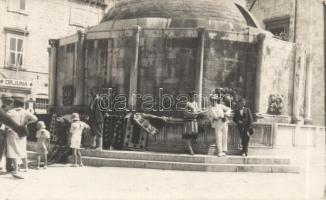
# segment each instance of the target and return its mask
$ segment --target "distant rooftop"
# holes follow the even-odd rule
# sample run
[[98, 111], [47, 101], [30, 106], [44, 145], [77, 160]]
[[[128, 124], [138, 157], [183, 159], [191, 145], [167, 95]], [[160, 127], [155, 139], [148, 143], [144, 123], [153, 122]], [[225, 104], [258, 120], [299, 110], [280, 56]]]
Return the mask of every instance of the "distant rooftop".
[[[236, 24], [247, 25], [255, 27], [257, 26], [249, 13], [242, 6], [238, 5], [236, 0], [119, 0], [116, 5], [107, 12], [103, 18], [102, 22], [131, 19], [148, 18], [163, 18], [172, 19], [172, 21], [180, 20], [187, 21], [209, 21], [207, 20]], [[184, 27], [186, 26], [180, 23], [179, 27]]]

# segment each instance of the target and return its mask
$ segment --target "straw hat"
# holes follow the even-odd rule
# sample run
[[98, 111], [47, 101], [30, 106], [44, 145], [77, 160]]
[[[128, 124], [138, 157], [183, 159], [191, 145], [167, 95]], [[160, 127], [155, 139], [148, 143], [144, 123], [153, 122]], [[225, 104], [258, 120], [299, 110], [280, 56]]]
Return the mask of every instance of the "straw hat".
[[72, 121], [79, 121], [80, 119], [79, 114], [77, 113], [72, 113], [71, 118]]
[[45, 129], [46, 127], [45, 123], [42, 121], [38, 121], [37, 124], [37, 129]]

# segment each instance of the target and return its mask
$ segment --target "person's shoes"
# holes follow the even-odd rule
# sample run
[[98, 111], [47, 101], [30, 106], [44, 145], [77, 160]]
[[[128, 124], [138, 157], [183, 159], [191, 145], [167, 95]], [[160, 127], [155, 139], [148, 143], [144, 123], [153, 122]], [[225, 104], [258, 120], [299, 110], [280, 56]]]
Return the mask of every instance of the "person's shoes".
[[43, 168], [43, 169], [47, 169], [47, 168], [46, 164]]
[[20, 175], [17, 171], [12, 171], [11, 173], [14, 178], [20, 179], [24, 179], [24, 177]]
[[37, 170], [38, 170], [41, 168], [39, 167], [34, 168]]
[[102, 151], [103, 150], [102, 147], [98, 147], [94, 150], [98, 151]]
[[191, 155], [194, 155], [194, 151], [193, 151], [192, 147], [188, 147], [187, 153]]
[[190, 148], [189, 153], [190, 155], [194, 155], [194, 151], [191, 149]]
[[77, 167], [77, 164], [73, 164], [73, 165], [70, 166], [72, 167]]
[[242, 157], [247, 157], [247, 153], [243, 152], [242, 155]]
[[219, 157], [224, 157], [225, 155], [221, 152], [216, 155]]
[[28, 168], [24, 168], [23, 172], [28, 172]]
[[82, 167], [84, 166], [83, 163], [80, 163], [79, 166]]

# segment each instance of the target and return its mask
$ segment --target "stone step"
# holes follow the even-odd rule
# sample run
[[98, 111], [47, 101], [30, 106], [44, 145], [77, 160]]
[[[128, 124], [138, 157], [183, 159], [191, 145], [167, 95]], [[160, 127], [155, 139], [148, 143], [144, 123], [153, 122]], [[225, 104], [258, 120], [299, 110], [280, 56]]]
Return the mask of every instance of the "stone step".
[[[221, 172], [246, 172], [269, 173], [299, 173], [299, 167], [295, 166], [287, 165], [278, 165], [256, 164], [227, 164], [205, 163], [200, 163], [178, 162], [159, 161], [143, 160], [122, 159], [106, 158], [92, 157], [84, 156], [83, 161], [85, 165], [101, 167], [117, 167], [140, 168], [152, 169], [171, 170], [194, 171]], [[70, 163], [72, 160], [72, 155], [69, 158]]]
[[215, 156], [201, 155], [198, 154], [193, 156], [189, 155], [181, 154], [170, 154], [166, 153], [146, 152], [121, 151], [106, 151], [86, 150], [82, 150], [82, 155], [88, 157], [107, 158], [114, 159], [137, 160], [162, 161], [171, 162], [194, 163], [200, 163], [223, 164], [251, 164], [284, 165], [288, 165], [292, 162], [289, 158], [285, 158], [272, 156], [251, 156], [247, 157], [235, 156], [219, 157]]

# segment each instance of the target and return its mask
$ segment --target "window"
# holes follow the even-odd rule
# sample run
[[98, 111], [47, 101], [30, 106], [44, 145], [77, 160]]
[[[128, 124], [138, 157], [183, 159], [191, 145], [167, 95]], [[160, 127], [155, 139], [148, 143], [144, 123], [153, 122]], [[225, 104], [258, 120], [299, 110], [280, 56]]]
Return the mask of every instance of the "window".
[[25, 14], [26, 10], [26, 1], [28, 0], [7, 0], [8, 2], [8, 11], [16, 12], [20, 13]]
[[7, 44], [6, 42], [7, 47], [7, 51], [6, 55], [7, 58], [6, 65], [10, 67], [17, 67], [22, 68], [24, 61], [23, 50], [24, 52], [24, 37], [25, 36], [8, 33], [7, 34]]
[[271, 32], [275, 37], [285, 41], [289, 41], [289, 29], [290, 19], [288, 18], [285, 18], [281, 19], [271, 20], [265, 21], [266, 29], [267, 30]]
[[49, 100], [44, 98], [36, 98], [35, 105], [34, 104], [34, 109], [46, 109], [48, 108]]

